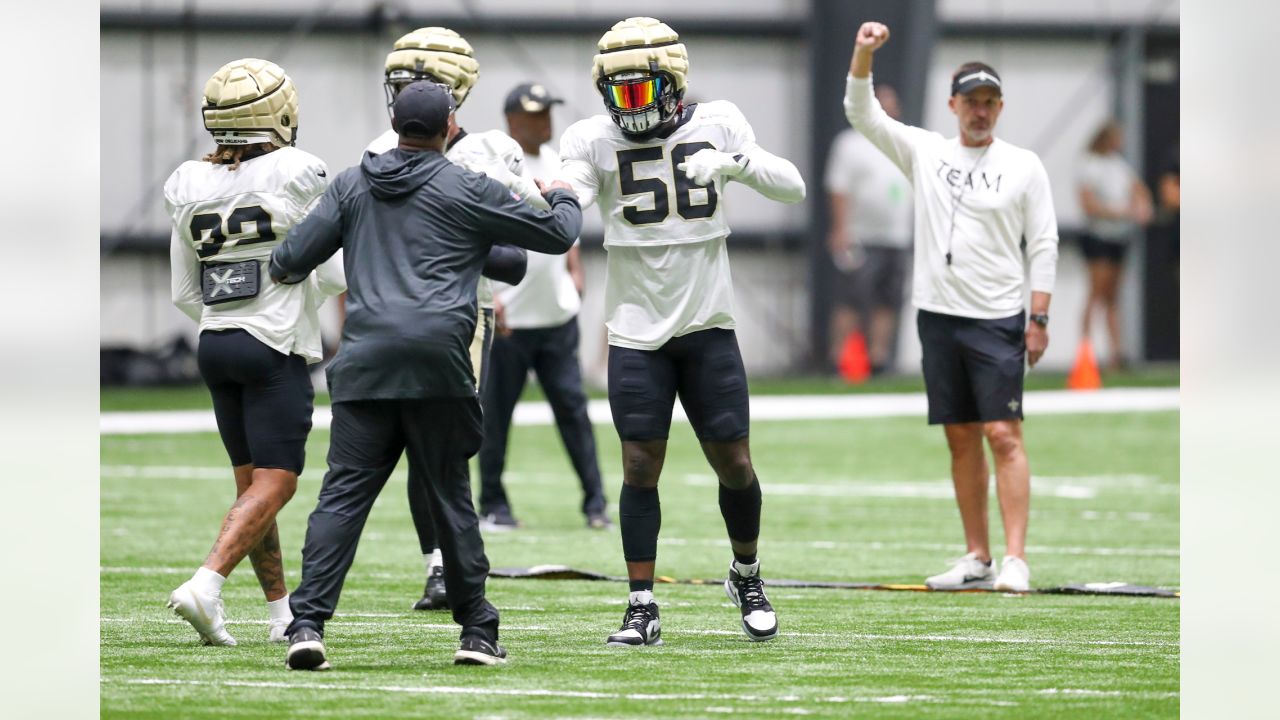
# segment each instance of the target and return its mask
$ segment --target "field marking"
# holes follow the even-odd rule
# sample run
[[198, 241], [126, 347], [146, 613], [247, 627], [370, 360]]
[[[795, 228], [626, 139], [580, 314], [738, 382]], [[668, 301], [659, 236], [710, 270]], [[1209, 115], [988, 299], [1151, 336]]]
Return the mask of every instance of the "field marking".
[[[1009, 702], [982, 697], [988, 690], [954, 692], [948, 695], [845, 695], [804, 697], [792, 694], [777, 696], [707, 693], [627, 693], [537, 688], [520, 689], [483, 687], [375, 685], [340, 683], [226, 680], [195, 680], [171, 678], [117, 678], [102, 676], [99, 683], [150, 686], [185, 686], [346, 692], [367, 693], [371, 692], [436, 695], [528, 697], [599, 700], [678, 701], [720, 701], [829, 704], [870, 703], [889, 703], [896, 704], [912, 702], [984, 704], [1008, 706]], [[1003, 694], [1044, 697], [1124, 697], [1146, 699], [1171, 699], [1180, 697], [1179, 692], [1163, 692], [1077, 689], [1072, 690], [1016, 688], [1001, 690]]]
[[[849, 419], [893, 417], [924, 417], [928, 408], [924, 393], [885, 393], [850, 395], [799, 395], [751, 396], [750, 413], [754, 421]], [[1091, 392], [1061, 391], [1032, 391], [1024, 394], [1024, 408], [1031, 415], [1168, 411], [1179, 409], [1179, 388], [1117, 388]], [[100, 414], [100, 434], [135, 434], [217, 432], [216, 424], [212, 410], [109, 412]], [[513, 416], [514, 425], [553, 425], [555, 420], [549, 405], [545, 401], [518, 403]], [[610, 424], [612, 417], [607, 399], [595, 399], [588, 402], [588, 412], [592, 423]], [[328, 429], [332, 419], [330, 406], [317, 406], [313, 416], [313, 428]], [[687, 423], [687, 417], [678, 403], [672, 416], [675, 421]]]
[[[962, 554], [963, 546], [945, 543], [909, 542], [882, 542], [876, 541], [854, 542], [842, 542], [823, 540], [796, 541], [761, 539], [761, 545], [768, 546], [801, 547], [824, 550], [924, 550], [948, 553]], [[1065, 555], [1074, 556], [1080, 555], [1154, 557], [1180, 558], [1180, 549], [1159, 547], [1151, 548], [1056, 546], [1028, 546], [1026, 551], [1030, 554]], [[672, 546], [699, 546], [730, 547], [728, 539], [660, 538], [657, 544]]]
[[[928, 634], [897, 634], [782, 631], [781, 637], [842, 639], [897, 642], [944, 642], [970, 644], [993, 644], [1059, 646], [1180, 647], [1180, 642], [1153, 640], [1089, 640], [984, 636], [963, 636]], [[391, 628], [398, 627], [437, 630], [458, 630], [458, 625], [451, 623], [433, 623], [403, 622], [409, 615], [352, 614], [345, 617], [385, 617], [387, 622], [348, 621], [340, 614], [328, 622], [334, 627], [376, 627]], [[150, 617], [99, 617], [100, 623], [188, 625], [185, 620], [170, 618], [157, 619]], [[667, 636], [693, 635], [698, 636], [728, 636], [737, 637], [744, 634], [739, 630], [697, 629], [667, 627]], [[544, 626], [503, 625], [500, 630], [516, 632], [548, 632], [554, 629]], [[227, 625], [268, 625], [268, 620], [225, 620]]]

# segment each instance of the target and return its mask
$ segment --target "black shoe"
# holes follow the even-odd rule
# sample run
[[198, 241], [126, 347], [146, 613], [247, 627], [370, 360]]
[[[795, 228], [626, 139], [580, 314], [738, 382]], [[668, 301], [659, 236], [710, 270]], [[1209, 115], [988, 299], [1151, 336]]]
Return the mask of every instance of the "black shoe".
[[586, 523], [588, 528], [598, 530], [612, 529], [613, 523], [605, 512], [601, 511], [600, 512], [588, 513]]
[[620, 630], [607, 638], [606, 646], [637, 647], [662, 645], [658, 605], [652, 602], [648, 604], [632, 604], [628, 606]]
[[522, 525], [513, 517], [508, 507], [500, 507], [480, 516], [480, 530], [491, 532], [501, 532], [513, 530], [518, 528]]
[[427, 578], [422, 598], [413, 605], [413, 610], [443, 610], [448, 609], [448, 604], [443, 567], [438, 565], [431, 568]]
[[745, 576], [740, 574], [731, 562], [728, 579], [725, 583], [725, 590], [730, 599], [741, 609], [742, 629], [752, 641], [766, 641], [778, 636], [778, 625], [775, 612], [765, 594], [763, 580], [759, 577], [758, 564], [756, 574]]
[[507, 655], [506, 649], [477, 635], [466, 635], [461, 639], [460, 648], [455, 654], [454, 665], [497, 665], [506, 663]]
[[327, 670], [331, 667], [326, 658], [326, 652], [321, 633], [313, 627], [304, 626], [294, 630], [289, 636], [289, 645], [286, 657], [286, 667], [291, 670]]

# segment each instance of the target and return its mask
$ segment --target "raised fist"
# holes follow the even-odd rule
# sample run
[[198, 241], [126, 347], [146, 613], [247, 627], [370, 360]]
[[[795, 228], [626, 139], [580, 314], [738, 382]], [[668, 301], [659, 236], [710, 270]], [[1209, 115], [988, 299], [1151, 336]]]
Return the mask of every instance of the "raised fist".
[[888, 41], [890, 36], [889, 27], [879, 22], [870, 21], [862, 24], [857, 33], [855, 49], [872, 52], [876, 51]]

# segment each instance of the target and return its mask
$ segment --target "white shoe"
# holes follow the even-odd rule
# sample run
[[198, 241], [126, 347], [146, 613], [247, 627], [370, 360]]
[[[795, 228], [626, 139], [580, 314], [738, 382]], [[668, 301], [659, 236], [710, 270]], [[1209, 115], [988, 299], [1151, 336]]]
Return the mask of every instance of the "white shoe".
[[274, 643], [280, 643], [289, 642], [285, 633], [292, 621], [292, 618], [278, 618], [269, 620], [269, 634], [268, 641]]
[[960, 558], [955, 560], [951, 568], [945, 572], [926, 578], [925, 584], [931, 589], [938, 590], [952, 590], [982, 588], [990, 588], [992, 581], [995, 577], [995, 568], [993, 562], [982, 563], [975, 554], [971, 552]]
[[1001, 564], [1001, 569], [994, 583], [994, 589], [998, 591], [1011, 592], [1027, 592], [1031, 589], [1029, 583], [1030, 571], [1026, 561], [1018, 557], [1006, 556]]
[[170, 594], [167, 606], [193, 626], [200, 636], [204, 645], [235, 646], [238, 642], [225, 630], [225, 615], [222, 601], [219, 596], [205, 594], [196, 589], [189, 580]]

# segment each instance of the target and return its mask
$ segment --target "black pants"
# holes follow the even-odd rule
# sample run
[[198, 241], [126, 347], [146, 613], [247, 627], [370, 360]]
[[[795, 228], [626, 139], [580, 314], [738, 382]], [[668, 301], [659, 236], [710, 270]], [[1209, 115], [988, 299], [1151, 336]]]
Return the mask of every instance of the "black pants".
[[489, 362], [490, 366], [487, 380], [480, 390], [484, 412], [484, 436], [479, 457], [481, 479], [480, 512], [484, 514], [510, 506], [502, 481], [512, 416], [517, 402], [524, 388], [529, 370], [533, 370], [552, 410], [560, 435], [580, 483], [583, 496], [581, 508], [584, 514], [602, 513], [606, 506], [592, 428], [588, 415], [578, 351], [580, 338], [576, 316], [563, 325], [547, 328], [514, 330], [510, 336], [495, 339]]
[[485, 582], [489, 568], [472, 502], [467, 469], [468, 459], [478, 450], [481, 432], [481, 411], [475, 398], [457, 399], [355, 401], [334, 403], [327, 473], [315, 509], [310, 516], [303, 552], [302, 581], [291, 595], [292, 629], [305, 624], [323, 631], [324, 622], [333, 615], [347, 573], [353, 561], [361, 531], [374, 502], [404, 451], [420, 473], [416, 476], [426, 483], [431, 515], [437, 531], [454, 620], [462, 626], [462, 635], [477, 634], [496, 642], [499, 612], [485, 599]]

